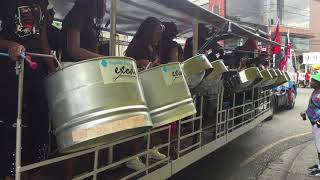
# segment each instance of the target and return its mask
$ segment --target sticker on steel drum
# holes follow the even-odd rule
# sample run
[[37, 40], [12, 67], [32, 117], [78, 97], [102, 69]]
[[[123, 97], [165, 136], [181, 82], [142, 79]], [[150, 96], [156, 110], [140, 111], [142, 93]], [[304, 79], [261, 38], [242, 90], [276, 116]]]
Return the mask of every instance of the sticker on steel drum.
[[140, 127], [144, 127], [146, 123], [146, 117], [143, 115], [136, 115], [138, 116], [128, 117], [122, 119], [110, 122], [106, 122], [101, 124], [99, 124], [93, 127], [81, 129], [76, 131], [72, 132], [72, 140], [78, 142], [79, 142], [90, 139], [99, 137], [104, 135], [116, 133], [121, 131], [126, 130], [132, 129]]
[[161, 67], [162, 74], [165, 82], [167, 86], [171, 86], [171, 85], [183, 82], [183, 76], [182, 71], [179, 65], [174, 65], [176, 66], [165, 66]]
[[134, 62], [133, 61], [119, 60], [110, 60], [104, 59], [99, 61], [99, 65], [101, 72], [102, 77], [103, 77], [104, 84], [119, 83], [136, 83], [137, 81], [137, 74], [135, 68]]

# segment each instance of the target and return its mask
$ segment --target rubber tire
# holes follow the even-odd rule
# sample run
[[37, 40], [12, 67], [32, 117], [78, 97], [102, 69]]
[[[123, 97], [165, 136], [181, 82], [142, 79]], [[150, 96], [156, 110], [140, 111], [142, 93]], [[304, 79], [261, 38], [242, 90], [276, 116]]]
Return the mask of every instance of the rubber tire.
[[296, 97], [297, 96], [293, 95], [293, 101], [289, 104], [287, 105], [286, 109], [289, 110], [293, 109], [295, 106], [295, 101]]
[[273, 120], [274, 114], [277, 108], [275, 107], [277, 107], [275, 97], [276, 99], [276, 95], [272, 95], [271, 98], [271, 105], [270, 110], [271, 108], [272, 115], [267, 118], [266, 117], [266, 121], [270, 121]]

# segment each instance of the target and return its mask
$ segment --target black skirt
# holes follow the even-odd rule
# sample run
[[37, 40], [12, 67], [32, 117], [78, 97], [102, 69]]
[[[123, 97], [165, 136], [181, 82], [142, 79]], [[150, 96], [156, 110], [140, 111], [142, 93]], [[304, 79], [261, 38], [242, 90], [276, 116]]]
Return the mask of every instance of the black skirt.
[[[45, 149], [48, 139], [48, 109], [45, 96], [44, 85], [45, 70], [41, 66], [35, 71], [29, 69], [28, 64], [26, 64], [25, 69], [24, 88], [23, 111], [23, 118], [22, 122], [23, 126], [22, 131], [22, 163], [24, 165], [36, 162], [43, 158]], [[7, 59], [0, 58], [0, 82], [1, 86], [0, 91], [0, 121], [3, 123], [0, 123], [0, 177], [7, 176], [13, 176], [15, 171], [14, 169], [15, 163], [16, 128], [15, 125], [17, 117], [18, 85], [18, 77], [15, 73], [14, 66], [15, 68], [15, 63]]]

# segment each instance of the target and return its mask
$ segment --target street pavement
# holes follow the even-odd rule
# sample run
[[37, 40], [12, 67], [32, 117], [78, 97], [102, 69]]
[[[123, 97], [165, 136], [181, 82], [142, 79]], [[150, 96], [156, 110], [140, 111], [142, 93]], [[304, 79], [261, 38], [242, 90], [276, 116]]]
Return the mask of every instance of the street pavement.
[[187, 180], [191, 179], [212, 180], [252, 180], [250, 179], [261, 180], [271, 179], [280, 180], [307, 180], [315, 178], [308, 177], [306, 168], [316, 163], [317, 159], [316, 151], [312, 139], [310, 122], [302, 121], [299, 114], [306, 109], [312, 89], [299, 89], [295, 108], [291, 110], [285, 110], [277, 112], [272, 121], [265, 121], [252, 130], [236, 139], [228, 144], [173, 176], [169, 179], [180, 179]]

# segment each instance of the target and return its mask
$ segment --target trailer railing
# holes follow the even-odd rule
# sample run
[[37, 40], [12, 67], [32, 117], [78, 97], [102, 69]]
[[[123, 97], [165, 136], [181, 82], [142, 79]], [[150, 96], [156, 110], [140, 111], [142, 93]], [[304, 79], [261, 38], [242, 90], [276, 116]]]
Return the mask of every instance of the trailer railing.
[[[91, 179], [95, 180], [100, 179], [164, 179], [169, 177], [196, 161], [212, 152], [253, 128], [265, 119], [272, 115], [270, 109], [271, 106], [270, 101], [271, 91], [258, 88], [247, 91], [233, 94], [227, 98], [223, 91], [219, 94], [215, 96], [194, 95], [194, 103], [196, 104], [198, 113], [194, 115], [176, 122], [177, 127], [175, 131], [172, 130], [172, 125], [168, 125], [139, 134], [113, 143], [74, 153], [57, 157], [33, 164], [17, 167], [18, 172], [22, 174], [26, 172], [42, 169], [45, 175], [53, 177], [57, 179], [63, 178], [64, 170], [64, 164], [73, 159], [85, 159], [85, 163], [75, 163], [79, 166], [85, 166], [86, 163], [91, 165], [91, 166], [73, 176], [73, 180]], [[131, 141], [137, 141], [144, 145], [141, 151], [137, 154], [125, 156], [119, 150], [119, 146], [126, 144]], [[127, 161], [138, 157], [144, 160], [146, 167], [138, 171], [134, 171], [124, 167]], [[167, 156], [164, 160], [155, 161], [150, 159], [149, 154], [152, 148], [155, 148]], [[151, 142], [152, 136], [162, 136], [165, 132], [166, 138], [161, 137], [161, 143], [154, 146]], [[56, 171], [60, 173], [51, 173]]]

